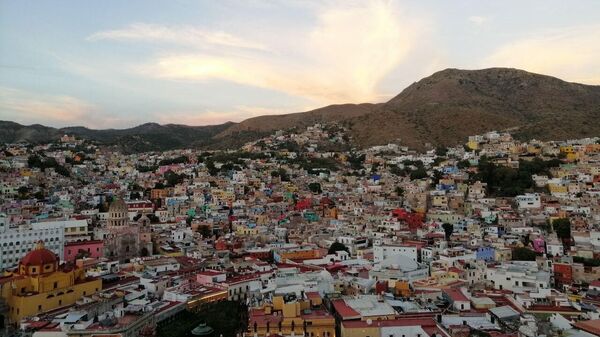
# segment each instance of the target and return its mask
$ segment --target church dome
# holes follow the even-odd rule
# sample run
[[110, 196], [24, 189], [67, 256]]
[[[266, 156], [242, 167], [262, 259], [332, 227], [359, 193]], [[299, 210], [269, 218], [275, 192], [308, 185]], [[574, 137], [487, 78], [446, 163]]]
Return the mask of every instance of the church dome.
[[45, 248], [43, 241], [39, 241], [35, 248], [22, 258], [19, 264], [19, 271], [21, 275], [37, 275], [49, 273], [56, 271], [58, 267], [59, 257], [51, 251]]
[[128, 209], [126, 204], [124, 200], [122, 198], [118, 198], [112, 202], [111, 203], [109, 209], [109, 214], [123, 214], [123, 213], [127, 214]]
[[57, 258], [55, 254], [51, 251], [45, 248], [43, 243], [41, 240], [34, 249], [24, 256], [21, 260], [21, 264], [28, 266], [31, 265], [37, 265], [39, 266], [49, 264], [53, 264], [57, 262]]
[[108, 227], [122, 227], [128, 225], [128, 208], [126, 202], [121, 198], [116, 198], [110, 205], [108, 213]]

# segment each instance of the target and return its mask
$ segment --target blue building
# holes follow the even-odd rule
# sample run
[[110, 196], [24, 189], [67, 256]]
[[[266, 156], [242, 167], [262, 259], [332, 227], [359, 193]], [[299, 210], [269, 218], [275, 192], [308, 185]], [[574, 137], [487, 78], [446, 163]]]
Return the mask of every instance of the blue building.
[[476, 254], [476, 259], [479, 260], [483, 260], [487, 262], [494, 261], [495, 261], [495, 249], [494, 247], [486, 246], [482, 246], [477, 249]]

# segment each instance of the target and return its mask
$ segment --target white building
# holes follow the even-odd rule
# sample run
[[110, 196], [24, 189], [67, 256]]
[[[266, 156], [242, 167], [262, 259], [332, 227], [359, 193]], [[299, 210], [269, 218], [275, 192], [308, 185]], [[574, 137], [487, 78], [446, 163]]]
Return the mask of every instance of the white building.
[[419, 263], [407, 256], [400, 254], [396, 254], [387, 258], [380, 263], [375, 264], [371, 270], [369, 270], [369, 278], [379, 281], [387, 281], [389, 286], [394, 287], [397, 280], [398, 281], [406, 281], [410, 283], [414, 281], [424, 279], [429, 277], [429, 268], [427, 264]]
[[31, 226], [33, 229], [37, 229], [44, 228], [48, 226], [60, 226], [64, 228], [65, 242], [69, 242], [84, 241], [91, 240], [90, 234], [88, 230], [88, 220], [79, 220], [73, 219], [71, 220], [65, 220], [47, 221], [32, 223]]
[[368, 246], [368, 238], [366, 237], [339, 236], [336, 240], [336, 241], [343, 244], [348, 248], [349, 252], [352, 256], [356, 256], [356, 254], [357, 250], [365, 248], [369, 247]]
[[536, 209], [541, 207], [541, 202], [540, 195], [536, 193], [532, 194], [533, 193], [527, 193], [523, 195], [519, 195], [515, 197], [515, 202], [516, 202], [519, 209]]
[[550, 273], [538, 269], [538, 267], [535, 261], [514, 261], [509, 263], [505, 263], [492, 268], [488, 268], [486, 275], [486, 279], [492, 284], [495, 289], [508, 290], [515, 292], [527, 291], [532, 292], [539, 292], [540, 289], [548, 289], [550, 282]]
[[417, 248], [416, 246], [411, 246], [399, 244], [381, 244], [373, 246], [374, 260], [375, 263], [381, 262], [387, 258], [396, 255], [402, 255], [410, 258], [415, 261], [418, 259]]
[[2, 226], [3, 230], [0, 234], [0, 271], [17, 266], [22, 257], [34, 248], [37, 242], [43, 241], [46, 248], [57, 254], [61, 260], [63, 256], [65, 238], [63, 225], [49, 222], [37, 224], [34, 229], [30, 226], [23, 226], [18, 228], [12, 229]]

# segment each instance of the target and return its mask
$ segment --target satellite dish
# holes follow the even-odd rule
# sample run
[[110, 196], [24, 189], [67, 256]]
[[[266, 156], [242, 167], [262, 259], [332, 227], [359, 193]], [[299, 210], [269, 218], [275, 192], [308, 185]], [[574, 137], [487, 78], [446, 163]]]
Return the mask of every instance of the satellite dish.
[[367, 321], [367, 325], [372, 325], [372, 319], [367, 319], [366, 323]]

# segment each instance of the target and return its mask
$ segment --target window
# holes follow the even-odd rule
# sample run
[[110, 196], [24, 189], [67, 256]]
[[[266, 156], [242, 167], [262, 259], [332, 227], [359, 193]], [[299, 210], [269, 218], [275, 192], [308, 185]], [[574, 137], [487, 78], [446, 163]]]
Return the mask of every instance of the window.
[[38, 305], [38, 311], [42, 311], [42, 305]]
[[54, 282], [53, 287], [55, 288], [53, 289], [57, 289], [58, 285], [58, 282]]

